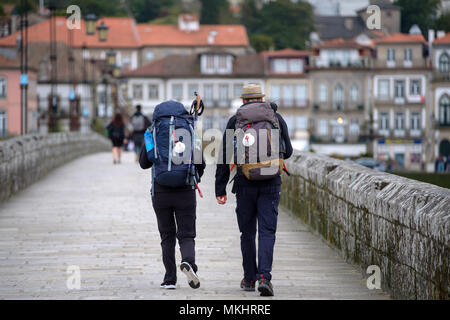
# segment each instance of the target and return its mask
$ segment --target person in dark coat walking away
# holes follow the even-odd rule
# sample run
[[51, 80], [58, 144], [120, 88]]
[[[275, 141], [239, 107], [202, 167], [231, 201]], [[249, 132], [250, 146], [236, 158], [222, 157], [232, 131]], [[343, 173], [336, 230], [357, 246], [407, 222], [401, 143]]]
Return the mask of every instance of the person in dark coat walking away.
[[[289, 158], [293, 152], [286, 123], [277, 110], [276, 104], [263, 102], [264, 95], [259, 84], [249, 84], [243, 88], [242, 98], [244, 103], [238, 110], [236, 114], [229, 119], [226, 129], [234, 130], [234, 140], [228, 141], [226, 131], [223, 136], [221, 153], [216, 170], [215, 192], [218, 203], [224, 205], [227, 201], [226, 186], [229, 180], [231, 170], [237, 167], [232, 190], [236, 195], [237, 204], [236, 209], [237, 220], [241, 236], [241, 249], [243, 261], [244, 276], [239, 287], [246, 291], [255, 291], [255, 284], [258, 279], [258, 290], [262, 296], [273, 296], [274, 294], [271, 278], [272, 264], [281, 187], [281, 172], [284, 165], [283, 160]], [[278, 150], [271, 149], [270, 153], [276, 157], [272, 165], [276, 170], [273, 175], [263, 175], [264, 163], [259, 161], [256, 165], [251, 162], [238, 162], [230, 168], [232, 150], [237, 143], [241, 142], [248, 150], [254, 144], [260, 148], [255, 137], [250, 134], [252, 128], [269, 132], [273, 129], [278, 129], [280, 141]], [[256, 258], [257, 252], [255, 243], [258, 226], [258, 265]], [[267, 133], [268, 142], [272, 148], [271, 136]], [[241, 140], [238, 134], [239, 130], [245, 134]], [[258, 158], [263, 154], [258, 150]], [[261, 135], [257, 134], [257, 138], [261, 139]]]
[[117, 113], [107, 127], [108, 136], [112, 143], [112, 147], [113, 163], [115, 164], [121, 162], [121, 153], [124, 142], [126, 142], [125, 135], [125, 126], [122, 115], [119, 113]]
[[136, 155], [136, 161], [138, 161], [144, 141], [144, 134], [146, 129], [151, 125], [151, 121], [142, 113], [142, 109], [141, 105], [136, 105], [136, 111], [131, 118], [130, 122], [133, 130], [131, 136], [134, 143], [134, 148]]

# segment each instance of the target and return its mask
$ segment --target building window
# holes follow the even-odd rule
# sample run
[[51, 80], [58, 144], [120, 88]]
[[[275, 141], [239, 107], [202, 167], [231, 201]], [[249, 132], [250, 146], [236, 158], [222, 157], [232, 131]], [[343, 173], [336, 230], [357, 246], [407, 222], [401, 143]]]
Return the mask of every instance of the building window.
[[293, 105], [294, 99], [294, 86], [292, 85], [284, 85], [283, 88], [283, 102], [284, 106], [289, 107], [290, 107]]
[[209, 69], [214, 69], [214, 56], [212, 55], [207, 55], [206, 58], [206, 68]]
[[305, 130], [307, 129], [307, 117], [305, 116], [297, 116], [296, 119], [296, 129]]
[[152, 84], [148, 86], [148, 98], [151, 99], [159, 99], [159, 86], [154, 84]]
[[143, 98], [143, 85], [141, 84], [134, 84], [132, 88], [133, 88], [133, 99], [140, 100]]
[[306, 91], [306, 85], [296, 85], [295, 89], [295, 93], [296, 105], [298, 106], [305, 107], [306, 105], [307, 96]]
[[449, 72], [450, 68], [449, 69], [450, 60], [449, 55], [446, 53], [444, 53], [440, 55], [439, 62], [439, 71], [442, 72]]
[[289, 136], [292, 136], [294, 133], [294, 116], [290, 115], [288, 115], [284, 117], [286, 124], [288, 128]]
[[412, 49], [410, 48], [406, 48], [404, 51], [404, 61], [412, 61]]
[[328, 101], [328, 88], [326, 84], [320, 84], [319, 89], [319, 102], [324, 102]]
[[152, 51], [147, 51], [146, 54], [146, 60], [149, 61], [153, 60], [155, 55], [154, 54]]
[[421, 114], [417, 112], [413, 112], [412, 114], [411, 112], [411, 130], [421, 130], [420, 115]]
[[241, 83], [237, 83], [233, 85], [233, 97], [234, 99], [239, 98], [240, 98], [240, 97], [242, 93], [243, 84]]
[[410, 93], [412, 95], [420, 95], [421, 93], [421, 81], [417, 79], [413, 80], [411, 80]]
[[7, 135], [7, 115], [6, 111], [0, 110], [0, 137], [6, 137]]
[[7, 82], [6, 78], [2, 77], [0, 79], [0, 98], [5, 98], [7, 93]]
[[285, 59], [274, 59], [273, 62], [272, 68], [273, 72], [280, 73], [285, 73], [288, 71], [287, 60]]
[[195, 83], [192, 83], [188, 85], [188, 95], [191, 96], [191, 95], [194, 96], [194, 92], [198, 92], [199, 90], [199, 85]]
[[379, 129], [382, 130], [389, 130], [389, 114], [386, 112], [380, 114], [380, 120]]
[[302, 60], [300, 59], [290, 59], [289, 62], [289, 72], [292, 73], [302, 73], [303, 71], [303, 67]]
[[319, 136], [324, 136], [328, 135], [328, 121], [325, 119], [319, 119], [318, 121], [318, 125], [317, 132]]
[[328, 50], [328, 55], [329, 65], [332, 66], [337, 64], [336, 53], [336, 51], [334, 50]]
[[390, 83], [389, 80], [379, 80], [378, 85], [378, 97], [381, 99], [388, 99], [390, 95], [389, 90]]
[[183, 85], [181, 84], [173, 84], [172, 87], [172, 97], [174, 100], [181, 101], [183, 98]]
[[205, 105], [206, 105], [213, 102], [213, 85], [211, 84], [208, 84], [204, 85], [204, 99]]
[[444, 95], [440, 100], [440, 124], [444, 126], [450, 126], [450, 99], [448, 95]]
[[404, 98], [404, 92], [405, 82], [402, 80], [396, 80], [394, 83], [394, 87], [395, 91], [394, 94], [395, 98]]
[[123, 67], [127, 67], [131, 66], [131, 56], [125, 55], [121, 57], [121, 63]]
[[218, 60], [219, 65], [219, 69], [226, 69], [227, 67], [227, 56], [223, 55], [219, 55]]
[[344, 92], [343, 88], [341, 84], [337, 84], [334, 88], [333, 95], [333, 100], [335, 107], [338, 107], [342, 108], [342, 105], [344, 101]]
[[349, 134], [352, 136], [358, 136], [360, 132], [360, 128], [358, 119], [351, 119], [350, 121], [349, 130]]
[[271, 85], [270, 90], [270, 100], [271, 98], [272, 102], [276, 102], [280, 99], [281, 93], [281, 89], [280, 85]]
[[352, 86], [350, 88], [350, 97], [352, 102], [358, 102], [359, 98], [359, 88], [356, 84], [352, 84]]
[[227, 84], [220, 84], [219, 87], [219, 105], [223, 107], [229, 107], [229, 85]]
[[398, 130], [404, 130], [405, 126], [405, 121], [404, 114], [402, 113], [396, 113], [395, 118], [395, 129]]
[[387, 61], [395, 61], [395, 49], [392, 48], [388, 48], [387, 51]]

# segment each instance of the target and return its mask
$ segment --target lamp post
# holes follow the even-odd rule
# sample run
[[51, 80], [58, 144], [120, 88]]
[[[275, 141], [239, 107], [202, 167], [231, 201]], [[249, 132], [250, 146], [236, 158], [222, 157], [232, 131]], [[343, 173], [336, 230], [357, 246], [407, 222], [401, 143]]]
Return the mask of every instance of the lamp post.
[[89, 14], [85, 16], [85, 22], [86, 34], [89, 35], [94, 35], [95, 33], [96, 27], [96, 23], [98, 19], [96, 15], [94, 14]]
[[105, 72], [103, 79], [104, 93], [104, 115], [106, 115], [107, 117], [108, 101], [108, 82], [107, 75]]
[[102, 21], [100, 25], [97, 28], [98, 34], [98, 38], [100, 42], [105, 42], [107, 39], [109, 27], [105, 25], [103, 21]]
[[22, 8], [20, 24], [21, 30], [20, 45], [21, 67], [20, 85], [21, 91], [21, 134], [24, 135], [27, 133], [27, 126], [28, 128], [27, 120], [28, 116], [27, 112], [28, 110], [27, 106], [28, 102], [27, 100], [28, 82], [28, 50], [27, 46], [28, 40], [28, 22], [27, 11], [24, 5], [24, 0], [21, 0], [21, 6]]

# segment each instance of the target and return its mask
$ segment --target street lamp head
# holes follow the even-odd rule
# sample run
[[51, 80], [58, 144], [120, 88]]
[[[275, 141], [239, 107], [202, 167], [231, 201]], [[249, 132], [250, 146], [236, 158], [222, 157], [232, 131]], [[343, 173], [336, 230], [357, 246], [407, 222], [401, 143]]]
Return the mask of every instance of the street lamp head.
[[114, 64], [113, 70], [113, 74], [114, 78], [118, 78], [120, 76], [121, 70], [119, 66], [115, 65]]
[[84, 21], [85, 19], [86, 33], [87, 35], [91, 35], [95, 34], [96, 24], [97, 20], [97, 16], [94, 14], [88, 14], [87, 16], [86, 14]]
[[342, 117], [338, 117], [337, 121], [340, 125], [341, 124], [344, 122]]
[[116, 63], [116, 52], [112, 49], [110, 49], [107, 53], [107, 64], [110, 66], [114, 66]]
[[105, 25], [103, 21], [102, 21], [100, 25], [97, 27], [99, 39], [99, 41], [104, 42], [107, 40], [108, 33], [109, 27]]

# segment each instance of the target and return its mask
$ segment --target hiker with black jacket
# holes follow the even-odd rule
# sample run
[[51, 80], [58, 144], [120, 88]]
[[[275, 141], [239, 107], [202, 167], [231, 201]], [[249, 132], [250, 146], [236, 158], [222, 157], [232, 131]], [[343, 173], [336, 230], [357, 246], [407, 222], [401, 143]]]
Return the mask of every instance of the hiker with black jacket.
[[[264, 296], [274, 296], [273, 287], [271, 283], [271, 276], [274, 247], [281, 187], [281, 171], [286, 169], [282, 160], [289, 158], [293, 152], [286, 123], [277, 110], [276, 104], [264, 102], [261, 87], [256, 84], [249, 84], [243, 88], [242, 94], [243, 104], [238, 110], [236, 114], [229, 119], [226, 129], [234, 130], [234, 141], [227, 141], [226, 131], [223, 136], [221, 152], [216, 171], [215, 192], [218, 203], [222, 205], [227, 202], [226, 187], [230, 177], [230, 171], [237, 170], [231, 192], [236, 194], [237, 205], [236, 210], [238, 224], [241, 235], [241, 249], [243, 260], [244, 277], [240, 285], [244, 291], [255, 291], [255, 281], [259, 281], [258, 291]], [[256, 139], [261, 139], [259, 134], [255, 138], [255, 133], [279, 129], [280, 142], [276, 151], [271, 148], [271, 158], [265, 162], [252, 163], [247, 161], [239, 161], [240, 154], [234, 157], [237, 163], [230, 165], [233, 161], [231, 149], [236, 154], [236, 144], [242, 143], [244, 152], [243, 157], [248, 159], [253, 145], [257, 146], [259, 155], [259, 145]], [[258, 265], [256, 261], [256, 240], [257, 225], [258, 227]], [[267, 134], [268, 145], [272, 147], [274, 143]]]
[[114, 115], [113, 120], [109, 123], [107, 127], [106, 126], [108, 136], [112, 143], [112, 147], [113, 163], [116, 164], [121, 164], [121, 153], [123, 144], [126, 142], [125, 131], [125, 126], [122, 115], [118, 113]]
[[144, 134], [146, 129], [151, 125], [151, 121], [142, 112], [142, 106], [137, 104], [136, 108], [136, 112], [132, 116], [130, 120], [131, 125], [133, 130], [132, 131], [131, 137], [133, 141], [134, 145], [134, 149], [136, 154], [136, 161], [137, 161], [143, 145], [144, 139]]
[[152, 168], [152, 203], [156, 216], [161, 240], [162, 258], [165, 269], [165, 275], [160, 287], [164, 289], [175, 289], [177, 280], [175, 253], [176, 238], [178, 239], [182, 260], [180, 267], [181, 271], [187, 276], [189, 285], [194, 289], [200, 287], [200, 281], [197, 275], [197, 266], [195, 262], [196, 212], [196, 188], [206, 166], [202, 157], [201, 161], [187, 161], [190, 163], [171, 161], [174, 155], [185, 153], [192, 156], [189, 146], [196, 145], [192, 143], [188, 143], [178, 134], [183, 131], [191, 132], [190, 136], [193, 140], [193, 119], [187, 112], [181, 103], [174, 101], [167, 101], [156, 106], [153, 116], [153, 123], [145, 134], [145, 144], [140, 153], [139, 162], [142, 169]]

